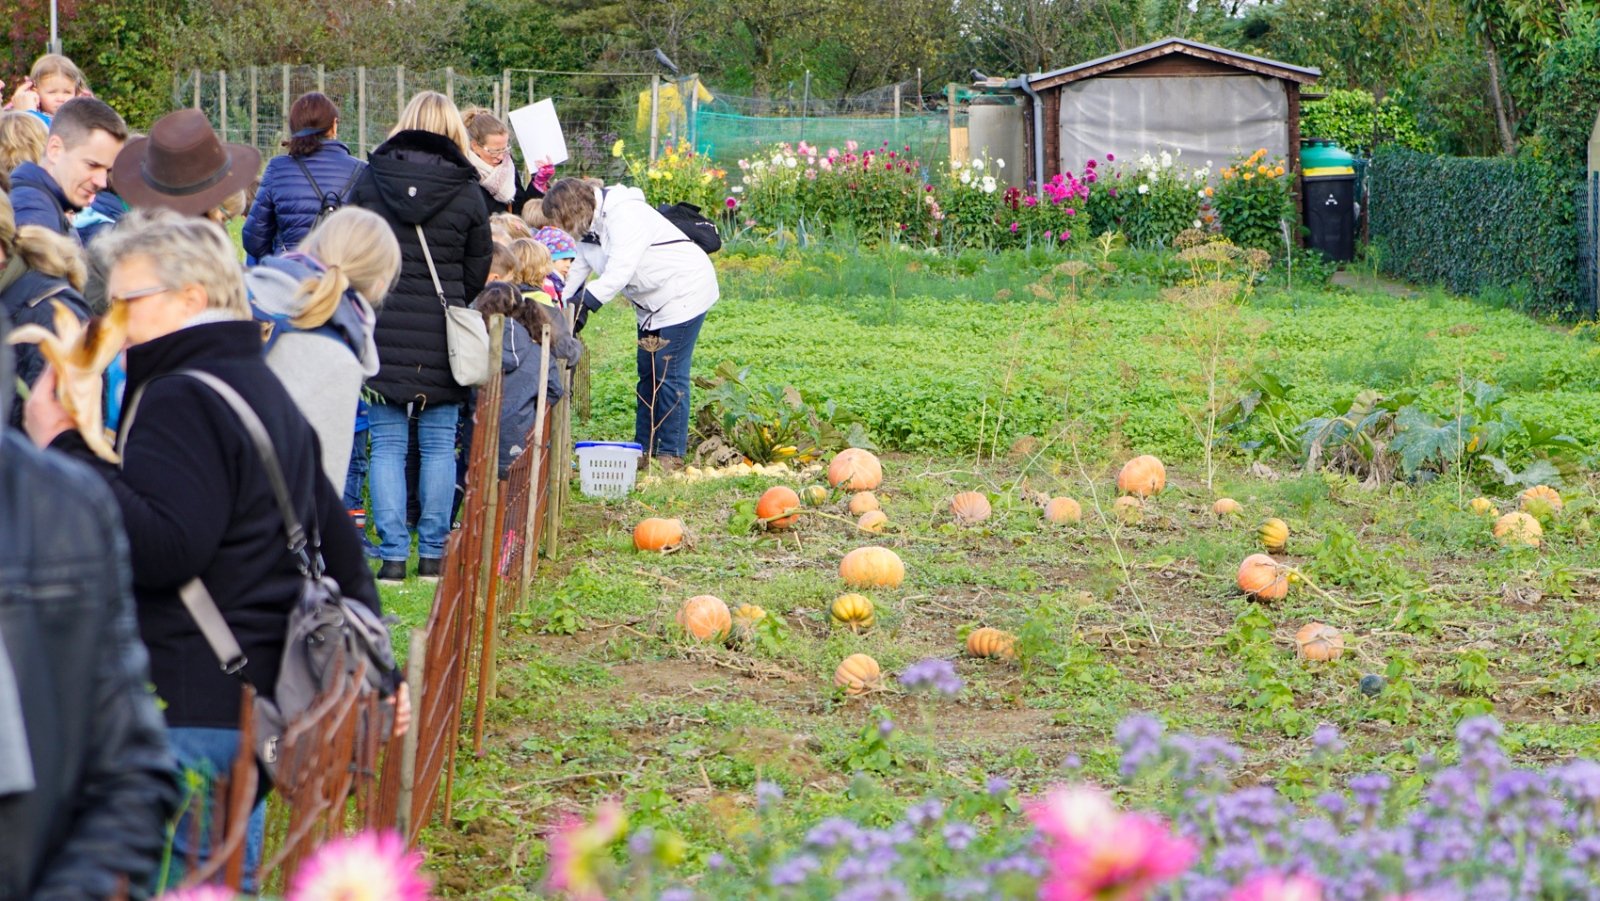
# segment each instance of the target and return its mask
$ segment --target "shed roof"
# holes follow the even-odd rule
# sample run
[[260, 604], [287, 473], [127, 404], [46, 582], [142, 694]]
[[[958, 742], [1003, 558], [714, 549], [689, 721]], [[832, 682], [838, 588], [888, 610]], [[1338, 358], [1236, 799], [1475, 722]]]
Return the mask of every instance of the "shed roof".
[[1321, 75], [1320, 69], [1301, 67], [1175, 37], [1168, 37], [1142, 46], [1049, 72], [1021, 76], [1012, 83], [1020, 88], [1020, 82], [1026, 82], [1036, 90], [1051, 88], [1175, 54], [1181, 54], [1268, 76], [1304, 84], [1316, 81]]

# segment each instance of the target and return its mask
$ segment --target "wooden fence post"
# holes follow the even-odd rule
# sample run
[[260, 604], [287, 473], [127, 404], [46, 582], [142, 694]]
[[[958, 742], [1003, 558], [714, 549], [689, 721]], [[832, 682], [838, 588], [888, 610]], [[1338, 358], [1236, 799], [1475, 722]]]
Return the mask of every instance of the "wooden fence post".
[[650, 139], [648, 160], [652, 163], [656, 160], [659, 142], [659, 109], [661, 82], [660, 74], [653, 74], [651, 83], [650, 120]]
[[[512, 104], [510, 96], [511, 90], [510, 69], [502, 69], [501, 88], [501, 95], [504, 105], [502, 112], [502, 121], [508, 119]], [[518, 209], [517, 213], [520, 214]]]
[[[495, 415], [479, 419], [473, 437], [473, 443], [487, 442], [490, 465], [486, 468], [484, 490], [487, 498], [480, 527], [483, 535], [474, 603], [482, 606], [483, 628], [479, 654], [479, 671], [473, 730], [474, 754], [481, 757], [483, 752], [483, 730], [487, 700], [494, 693], [498, 603], [493, 587], [496, 558], [500, 535], [496, 528], [499, 500], [499, 441], [500, 421], [498, 410], [501, 390], [479, 391], [479, 411], [486, 401], [493, 401]], [[503, 358], [504, 316], [497, 314], [490, 318], [490, 360], [496, 364]], [[496, 385], [503, 378], [499, 366], [495, 365], [489, 385]]]
[[[421, 728], [420, 717], [423, 706], [421, 695], [414, 694], [412, 698], [413, 719], [412, 726], [403, 737], [401, 746], [399, 802], [396, 807], [396, 830], [409, 848], [413, 844], [412, 817], [416, 776], [416, 762]], [[415, 694], [420, 688], [425, 674], [424, 667], [430, 634], [424, 629], [412, 630], [407, 663], [407, 683]]]
[[366, 66], [358, 66], [357, 73], [357, 91], [358, 125], [357, 151], [359, 156], [365, 156], [367, 144], [367, 99]]
[[526, 609], [526, 601], [531, 592], [530, 587], [534, 559], [537, 553], [533, 543], [538, 521], [538, 503], [542, 486], [546, 495], [553, 480], [546, 479], [543, 486], [540, 485], [540, 475], [547, 455], [545, 451], [545, 427], [548, 411], [548, 370], [551, 363], [551, 337], [549, 324], [542, 328], [540, 339], [543, 357], [532, 437], [532, 483], [526, 521], [523, 527], [523, 553], [518, 602], [518, 611]]
[[201, 72], [198, 68], [193, 70], [193, 74], [195, 83], [193, 95], [193, 106], [196, 110], [202, 108], [201, 98], [202, 78]]
[[455, 99], [455, 71], [453, 66], [446, 66], [446, 95], [453, 103]]
[[251, 146], [259, 148], [259, 106], [258, 102], [259, 90], [258, 80], [259, 72], [259, 67], [251, 66], [249, 70], [250, 76], [250, 102], [251, 136], [250, 140]]
[[223, 141], [227, 142], [227, 114], [228, 110], [227, 85], [227, 70], [219, 70], [219, 133]]
[[290, 95], [291, 87], [291, 67], [287, 63], [281, 66], [281, 97], [280, 118], [282, 129], [282, 140], [287, 141], [291, 133], [289, 125], [289, 111], [291, 103]]
[[397, 116], [406, 107], [405, 86], [405, 70], [403, 65], [396, 67], [397, 106], [396, 111]]
[[325, 64], [319, 63], [317, 67], [317, 89], [319, 93], [326, 93], [326, 79]]

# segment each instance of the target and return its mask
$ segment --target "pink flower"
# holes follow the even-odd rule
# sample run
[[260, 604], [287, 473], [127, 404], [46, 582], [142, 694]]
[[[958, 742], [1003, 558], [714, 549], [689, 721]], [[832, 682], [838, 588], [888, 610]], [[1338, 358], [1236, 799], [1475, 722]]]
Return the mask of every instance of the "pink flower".
[[1018, 232], [1020, 225], [1018, 222], [1014, 221], [1010, 224], [1009, 229], [1012, 234], [1016, 234]]
[[925, 192], [930, 192], [930, 193], [934, 190], [934, 186], [931, 184], [926, 184], [925, 187]]
[[1076, 213], [1075, 208], [1069, 207], [1064, 210], [1065, 215], [1070, 216], [1075, 216]]
[[1044, 852], [1051, 869], [1041, 885], [1040, 898], [1044, 901], [1097, 901], [1101, 899], [1142, 899], [1151, 889], [1185, 872], [1197, 857], [1193, 842], [1173, 835], [1164, 821], [1145, 814], [1118, 814], [1105, 794], [1094, 788], [1075, 787], [1053, 789], [1043, 801], [1030, 806], [1028, 815], [1044, 838]]
[[736, 209], [739, 204], [738, 199], [730, 196], [725, 199], [725, 206], [729, 211]]
[[1045, 240], [1051, 240], [1054, 238], [1054, 234], [1052, 230], [1045, 231], [1043, 236]]
[[853, 153], [857, 150], [859, 146], [857, 142], [853, 140], [847, 140], [845, 145], [847, 153]]
[[894, 167], [894, 163], [886, 163], [883, 168], [887, 171], [893, 171]]
[[817, 177], [817, 170], [815, 169], [809, 168], [805, 170], [805, 177], [809, 180], [815, 180]]
[[205, 885], [183, 890], [177, 890], [159, 895], [155, 901], [234, 901], [238, 897], [234, 891], [224, 886]]
[[1107, 162], [1114, 162], [1115, 158], [1114, 154], [1108, 152], [1105, 157]]
[[1063, 230], [1059, 235], [1059, 240], [1064, 243], [1069, 240], [1071, 236], [1071, 232], [1068, 230]]
[[1023, 204], [1028, 207], [1034, 207], [1038, 205], [1038, 198], [1033, 195], [1029, 195], [1023, 199]]
[[621, 804], [613, 800], [599, 806], [592, 823], [586, 824], [579, 818], [567, 817], [549, 843], [550, 864], [546, 887], [554, 893], [563, 893], [571, 901], [606, 901], [594, 868], [596, 861], [605, 856], [608, 847], [621, 836], [627, 827]]
[[831, 159], [835, 158], [839, 156], [839, 150], [833, 147], [829, 147], [826, 154], [827, 158]]
[[1228, 897], [1228, 901], [1322, 901], [1322, 887], [1314, 880], [1305, 876], [1284, 876], [1276, 874], [1267, 874], [1253, 879], [1235, 889]]
[[[897, 158], [897, 153], [891, 150], [888, 155], [892, 159]], [[887, 144], [884, 145], [887, 146]]]
[[341, 901], [370, 898], [388, 901], [426, 901], [429, 897], [429, 880], [421, 874], [422, 856], [420, 852], [408, 850], [399, 835], [392, 832], [364, 832], [348, 838], [332, 841], [320, 847], [296, 873], [287, 895], [288, 901]]
[[[1097, 168], [1097, 160], [1090, 158], [1086, 164], [1086, 168], [1091, 170]], [[1109, 160], [1109, 154], [1108, 157]]]

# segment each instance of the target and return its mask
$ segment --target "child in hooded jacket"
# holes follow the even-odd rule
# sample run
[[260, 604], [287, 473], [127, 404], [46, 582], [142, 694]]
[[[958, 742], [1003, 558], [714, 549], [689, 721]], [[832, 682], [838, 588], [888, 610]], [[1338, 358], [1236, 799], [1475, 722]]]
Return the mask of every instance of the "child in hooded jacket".
[[490, 282], [472, 304], [488, 321], [495, 313], [504, 316], [501, 365], [503, 374], [498, 459], [499, 478], [506, 479], [512, 464], [527, 448], [535, 422], [540, 384], [539, 377], [544, 358], [539, 338], [545, 326], [550, 326], [552, 334], [552, 358], [545, 376], [546, 403], [552, 406], [563, 398], [565, 393], [561, 370], [563, 361], [568, 364], [577, 361], [583, 347], [553, 320], [560, 318], [550, 315], [548, 307], [524, 300], [516, 286], [506, 282]]

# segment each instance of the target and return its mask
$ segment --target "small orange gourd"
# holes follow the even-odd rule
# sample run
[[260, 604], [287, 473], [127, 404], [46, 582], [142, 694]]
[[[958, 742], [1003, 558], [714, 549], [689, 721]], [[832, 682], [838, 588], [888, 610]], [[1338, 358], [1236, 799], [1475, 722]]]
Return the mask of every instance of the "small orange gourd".
[[1213, 511], [1216, 515], [1223, 516], [1227, 516], [1236, 515], [1242, 512], [1242, 506], [1235, 500], [1228, 497], [1224, 497], [1215, 501], [1213, 507]]
[[865, 654], [857, 653], [846, 657], [837, 667], [834, 677], [835, 684], [844, 688], [849, 695], [858, 695], [878, 687], [882, 679], [881, 669], [875, 659]]
[[1046, 520], [1054, 524], [1069, 524], [1081, 521], [1082, 512], [1079, 503], [1072, 498], [1064, 497], [1056, 497], [1047, 502], [1044, 509], [1044, 515]]
[[732, 626], [731, 615], [726, 603], [712, 595], [701, 595], [689, 598], [678, 611], [677, 622], [694, 638], [702, 641], [719, 639], [727, 634]]
[[1344, 649], [1344, 640], [1341, 633], [1336, 629], [1319, 622], [1311, 622], [1299, 629], [1295, 636], [1298, 655], [1303, 659], [1319, 662], [1333, 661], [1343, 655]]
[[785, 486], [773, 486], [765, 491], [758, 500], [756, 511], [757, 517], [765, 522], [767, 530], [786, 530], [800, 518], [794, 511], [798, 510], [801, 504], [798, 494], [793, 490]]
[[875, 624], [875, 609], [871, 600], [860, 594], [846, 593], [835, 599], [830, 608], [831, 619], [837, 624], [850, 627], [854, 632], [872, 628]]
[[1280, 552], [1285, 549], [1289, 535], [1289, 528], [1283, 520], [1275, 518], [1268, 518], [1258, 528], [1258, 537], [1264, 548], [1270, 552]]
[[1136, 525], [1142, 521], [1143, 505], [1139, 497], [1128, 495], [1117, 498], [1113, 503], [1113, 514], [1116, 519], [1126, 525]]
[[905, 567], [899, 556], [889, 549], [877, 547], [862, 547], [849, 552], [841, 561], [840, 574], [846, 585], [857, 588], [896, 587], [901, 585], [905, 576]]
[[880, 510], [869, 510], [861, 515], [857, 522], [857, 529], [873, 534], [882, 534], [888, 523], [888, 516]]
[[830, 485], [837, 488], [855, 491], [874, 490], [881, 484], [882, 476], [881, 463], [875, 454], [860, 448], [849, 448], [838, 453], [829, 464], [827, 475]]
[[956, 494], [951, 502], [951, 509], [957, 521], [964, 525], [971, 525], [980, 523], [988, 519], [993, 512], [988, 498], [980, 492], [969, 491]]
[[1525, 512], [1513, 511], [1499, 517], [1493, 527], [1493, 535], [1502, 545], [1520, 545], [1532, 547], [1539, 547], [1542, 541], [1542, 527], [1536, 518]]
[[860, 516], [865, 513], [880, 510], [880, 504], [874, 493], [870, 491], [861, 491], [852, 495], [848, 507], [851, 515]]
[[1015, 658], [1015, 636], [1006, 631], [990, 627], [981, 627], [969, 633], [966, 642], [967, 653], [975, 657], [985, 658], [992, 657], [1009, 660]]
[[1258, 554], [1249, 555], [1240, 565], [1237, 576], [1237, 583], [1240, 589], [1253, 598], [1263, 601], [1277, 601], [1285, 597], [1288, 589], [1288, 577], [1287, 570], [1266, 554]]
[[1153, 496], [1163, 490], [1166, 480], [1164, 465], [1158, 458], [1152, 455], [1140, 455], [1125, 463], [1118, 475], [1117, 484], [1119, 492], [1145, 497]]
[[823, 505], [827, 501], [829, 494], [828, 489], [819, 485], [811, 485], [800, 492], [801, 499], [808, 505], [814, 507]]
[[1480, 496], [1472, 500], [1469, 505], [1469, 509], [1473, 514], [1482, 516], [1487, 515], [1496, 515], [1498, 512], [1495, 506], [1494, 502], [1485, 497]]
[[636, 550], [658, 552], [670, 552], [680, 547], [684, 539], [684, 528], [681, 520], [662, 518], [647, 518], [636, 525], [633, 534], [633, 540]]

